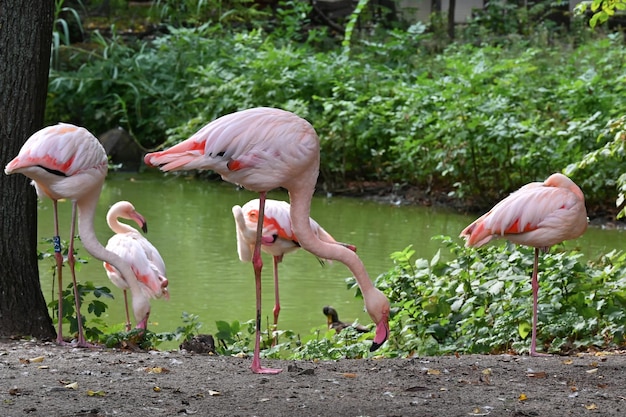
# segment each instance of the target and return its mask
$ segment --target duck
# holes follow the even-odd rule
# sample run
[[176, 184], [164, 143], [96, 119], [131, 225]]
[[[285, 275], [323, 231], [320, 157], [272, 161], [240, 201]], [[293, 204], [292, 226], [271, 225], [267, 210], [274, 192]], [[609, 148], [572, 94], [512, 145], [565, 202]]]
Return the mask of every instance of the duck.
[[338, 333], [339, 333], [346, 328], [351, 328], [355, 329], [358, 333], [365, 333], [370, 332], [368, 328], [362, 325], [358, 324], [351, 324], [344, 322], [340, 321], [338, 315], [337, 311], [331, 306], [324, 306], [323, 309], [323, 313], [327, 318], [328, 328], [333, 329]]

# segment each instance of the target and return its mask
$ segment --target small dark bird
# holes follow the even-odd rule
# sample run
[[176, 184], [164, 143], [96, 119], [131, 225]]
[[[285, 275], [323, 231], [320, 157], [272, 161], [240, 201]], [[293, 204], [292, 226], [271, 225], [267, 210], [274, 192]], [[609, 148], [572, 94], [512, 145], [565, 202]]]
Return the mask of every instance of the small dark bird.
[[362, 325], [358, 324], [355, 325], [343, 322], [340, 321], [337, 312], [333, 307], [329, 306], [325, 306], [323, 309], [323, 314], [327, 317], [328, 329], [334, 329], [338, 334], [344, 329], [349, 327], [354, 328], [357, 332], [361, 333], [365, 333], [370, 332], [368, 328]]

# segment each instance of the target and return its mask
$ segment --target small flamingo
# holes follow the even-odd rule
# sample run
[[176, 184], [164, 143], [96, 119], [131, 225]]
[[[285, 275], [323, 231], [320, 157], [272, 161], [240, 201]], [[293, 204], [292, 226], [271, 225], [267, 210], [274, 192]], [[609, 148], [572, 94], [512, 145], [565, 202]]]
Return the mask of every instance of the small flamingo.
[[[298, 240], [293, 231], [290, 216], [290, 207], [289, 202], [267, 199], [265, 203], [265, 213], [262, 231], [261, 244], [261, 250], [273, 256], [275, 304], [273, 310], [274, 326], [277, 325], [280, 309], [278, 278], [278, 264], [283, 261], [283, 256], [300, 248]], [[232, 212], [235, 219], [238, 251], [239, 257], [242, 262], [251, 262], [254, 249], [258, 224], [258, 215], [259, 199], [253, 199], [242, 206], [236, 205], [232, 207]], [[310, 218], [310, 225], [315, 235], [322, 241], [334, 244], [338, 242], [314, 220]], [[352, 250], [356, 251], [355, 246], [339, 243]]]
[[538, 261], [539, 251], [547, 252], [551, 246], [580, 237], [586, 230], [588, 222], [584, 196], [581, 190], [571, 179], [560, 173], [555, 173], [543, 182], [535, 182], [527, 184], [501, 201], [488, 212], [472, 223], [461, 232], [460, 237], [466, 239], [466, 246], [479, 247], [496, 238], [505, 238], [514, 243], [534, 247], [535, 251], [533, 272], [531, 278], [533, 297], [533, 317], [530, 356], [543, 356], [536, 349], [537, 308], [538, 300]]
[[113, 264], [126, 277], [134, 276], [132, 269], [116, 254], [105, 249], [99, 242], [95, 234], [93, 223], [95, 211], [108, 168], [106, 152], [100, 143], [89, 131], [84, 128], [64, 123], [40, 129], [25, 142], [17, 156], [5, 166], [5, 174], [21, 173], [31, 179], [39, 198], [49, 197], [53, 203], [55, 236], [53, 238], [59, 290], [57, 344], [65, 344], [62, 334], [62, 269], [63, 259], [60, 240], [57, 201], [63, 199], [72, 200], [72, 217], [70, 231], [70, 240], [67, 259], [72, 276], [78, 328], [78, 337], [77, 346], [82, 347], [94, 346], [85, 341], [83, 330], [75, 271], [74, 240], [77, 216], [79, 234], [84, 248], [95, 258]]
[[288, 190], [290, 198], [290, 214], [293, 230], [302, 248], [323, 259], [339, 260], [351, 270], [362, 292], [366, 309], [377, 327], [371, 350], [375, 350], [385, 342], [389, 333], [388, 319], [390, 306], [384, 294], [374, 286], [360, 258], [351, 250], [341, 245], [322, 241], [313, 232], [310, 222], [310, 206], [319, 173], [320, 151], [319, 138], [310, 123], [294, 114], [280, 109], [260, 107], [241, 111], [221, 117], [209, 123], [188, 139], [162, 152], [147, 153], [144, 160], [148, 166], [158, 166], [163, 171], [190, 170], [214, 170], [225, 180], [259, 193], [259, 218], [255, 245], [252, 262], [255, 274], [256, 294], [256, 328], [255, 345], [251, 368], [254, 373], [277, 374], [281, 369], [264, 368], [260, 364], [261, 292], [261, 243], [266, 195], [267, 191], [281, 187]]
[[109, 239], [106, 249], [117, 254], [131, 266], [138, 280], [136, 285], [131, 286], [122, 274], [111, 264], [103, 262], [104, 267], [110, 280], [119, 288], [123, 290], [126, 316], [126, 330], [130, 332], [131, 326], [127, 298], [127, 289], [131, 290], [133, 300], [138, 299], [133, 304], [135, 318], [137, 323], [136, 328], [141, 329], [146, 329], [150, 311], [150, 299], [163, 297], [169, 300], [168, 283], [164, 262], [158, 250], [144, 237], [135, 229], [129, 225], [120, 222], [119, 218], [135, 221], [143, 231], [147, 233], [147, 224], [144, 217], [136, 211], [133, 205], [127, 201], [120, 201], [111, 206], [107, 214], [107, 222], [112, 231], [116, 234]]

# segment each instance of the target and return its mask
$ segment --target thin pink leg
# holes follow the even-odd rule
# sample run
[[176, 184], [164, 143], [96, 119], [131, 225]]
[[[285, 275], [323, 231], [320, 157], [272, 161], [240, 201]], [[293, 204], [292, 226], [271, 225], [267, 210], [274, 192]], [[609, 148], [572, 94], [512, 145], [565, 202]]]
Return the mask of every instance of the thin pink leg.
[[127, 290], [123, 290], [124, 300], [125, 304], [126, 320], [126, 330], [128, 333], [131, 329], [131, 325], [129, 313], [127, 297]]
[[[278, 256], [273, 256], [274, 278], [274, 283], [275, 303], [273, 311], [274, 320], [273, 331], [277, 330], [277, 324], [280, 311], [281, 310], [279, 297], [278, 274], [278, 268], [282, 257]], [[273, 339], [272, 346], [275, 346], [278, 342], [278, 337], [276, 334]]]
[[532, 330], [531, 341], [530, 356], [536, 356], [534, 357], [545, 356], [551, 356], [548, 354], [536, 352], [536, 334], [537, 330], [538, 314], [538, 292], [539, 288], [538, 279], [538, 266], [539, 248], [535, 248], [535, 256], [534, 261], [533, 274], [531, 279], [531, 283], [533, 295], [533, 317]]
[[280, 306], [279, 293], [278, 270], [280, 258], [275, 256], [273, 260], [274, 262], [274, 285], [275, 299], [275, 303], [273, 311], [274, 321], [274, 325], [276, 328], [277, 324], [279, 315], [281, 308]]
[[260, 348], [261, 326], [261, 272], [263, 264], [261, 256], [261, 238], [263, 226], [265, 200], [266, 196], [263, 191], [260, 195], [260, 201], [255, 248], [253, 254], [252, 262], [255, 274], [256, 294], [256, 323], [255, 344], [251, 369], [253, 373], [268, 374], [276, 374], [282, 371], [282, 369], [265, 368], [260, 365]]
[[62, 335], [63, 313], [62, 305], [63, 303], [63, 294], [62, 275], [63, 259], [61, 243], [59, 232], [58, 210], [57, 205], [57, 201], [53, 199], [53, 206], [55, 235], [53, 236], [54, 256], [56, 261], [56, 265], [58, 284], [58, 326], [56, 342], [60, 345], [66, 344]]
[[78, 338], [77, 347], [96, 347], [94, 345], [87, 343], [84, 337], [83, 331], [82, 318], [80, 312], [80, 301], [78, 292], [78, 288], [75, 271], [74, 244], [75, 227], [76, 223], [77, 207], [76, 202], [73, 202], [72, 207], [71, 234], [70, 242], [68, 250], [68, 262], [72, 276], [74, 291], [74, 295], [76, 312], [78, 331]]

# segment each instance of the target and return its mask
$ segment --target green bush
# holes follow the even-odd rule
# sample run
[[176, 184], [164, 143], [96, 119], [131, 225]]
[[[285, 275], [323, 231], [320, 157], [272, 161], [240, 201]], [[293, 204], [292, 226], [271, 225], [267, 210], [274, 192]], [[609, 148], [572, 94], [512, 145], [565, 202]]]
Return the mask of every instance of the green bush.
[[[451, 44], [437, 54], [430, 51], [432, 36], [421, 23], [404, 29], [351, 33], [350, 41], [329, 50], [324, 31], [312, 30], [305, 37], [302, 28], [307, 22], [307, 10], [284, 2], [269, 34], [263, 26], [247, 29], [212, 22], [193, 28], [169, 28], [169, 33], [147, 42], [130, 42], [115, 34], [110, 40], [96, 35], [91, 49], [66, 48], [70, 61], [51, 71], [47, 117], [50, 123], [61, 120], [79, 123], [98, 134], [118, 125], [126, 128], [147, 148], [169, 146], [188, 137], [206, 123], [222, 115], [254, 106], [273, 106], [293, 111], [310, 120], [320, 135], [322, 147], [321, 179], [332, 189], [354, 179], [436, 188], [478, 206], [486, 207], [523, 184], [560, 171], [606, 143], [598, 140], [598, 133], [609, 121], [625, 113], [623, 69], [626, 55], [617, 35], [575, 45], [566, 38], [558, 46], [537, 36], [505, 44], [472, 42]], [[603, 185], [619, 176], [612, 170], [599, 170], [589, 188], [584, 187], [590, 206], [615, 198]]]
[[[533, 249], [502, 242], [476, 250], [459, 246], [448, 237], [439, 237], [453, 255], [453, 260], [443, 261], [439, 252], [432, 260], [421, 259], [413, 260], [414, 252], [410, 247], [391, 255], [396, 267], [377, 279], [377, 284], [390, 298], [395, 313], [390, 323], [391, 335], [382, 352], [386, 356], [417, 354], [424, 355], [458, 353], [483, 353], [524, 352], [528, 350], [532, 317], [532, 302], [530, 278], [534, 254]], [[539, 264], [539, 303], [538, 346], [552, 353], [568, 353], [589, 348], [608, 348], [621, 345], [625, 342], [626, 272], [626, 252], [612, 251], [593, 263], [585, 263], [577, 251], [561, 251], [555, 246], [550, 253], [542, 255]]]

